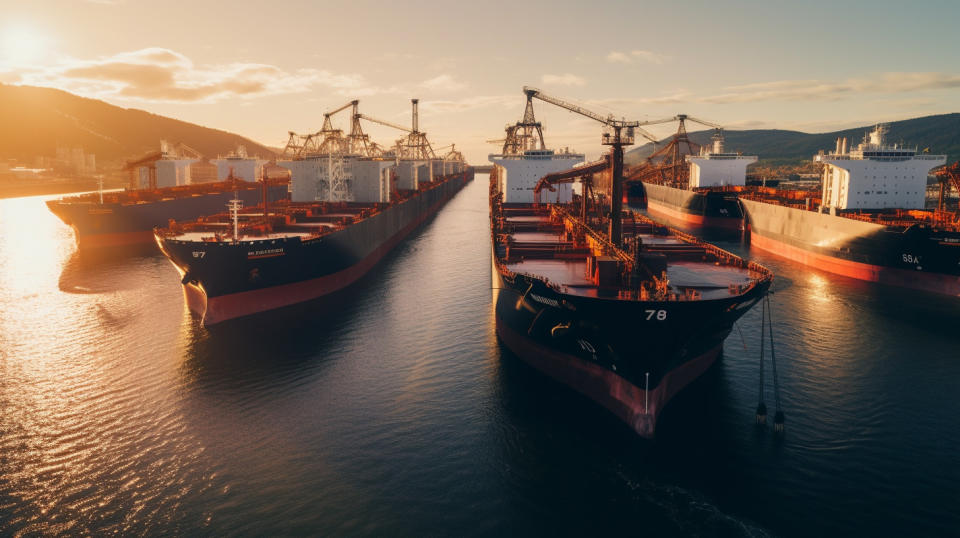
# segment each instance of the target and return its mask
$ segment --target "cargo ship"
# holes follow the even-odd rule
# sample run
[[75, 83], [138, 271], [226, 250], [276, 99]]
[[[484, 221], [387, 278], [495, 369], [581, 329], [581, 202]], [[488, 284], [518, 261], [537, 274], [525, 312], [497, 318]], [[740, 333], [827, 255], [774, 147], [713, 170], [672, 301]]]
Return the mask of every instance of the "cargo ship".
[[[646, 208], [651, 215], [682, 226], [693, 228], [710, 228], [719, 230], [740, 231], [743, 226], [743, 212], [736, 195], [728, 192], [728, 187], [745, 185], [746, 167], [758, 160], [756, 156], [746, 156], [736, 152], [725, 151], [722, 127], [684, 115], [679, 115], [674, 118], [680, 122], [680, 127], [669, 144], [649, 157], [646, 162], [627, 171], [627, 201], [632, 205]], [[688, 139], [684, 124], [687, 119], [715, 126], [716, 130], [709, 145], [700, 146]]]
[[[616, 145], [606, 159], [565, 170], [557, 170], [574, 156], [544, 148], [539, 124], [534, 121], [528, 95], [528, 109], [524, 121], [508, 128], [505, 152], [488, 157], [494, 165], [489, 190], [496, 334], [509, 350], [536, 369], [603, 406], [642, 437], [653, 437], [658, 416], [671, 398], [708, 369], [721, 354], [723, 345], [736, 320], [765, 296], [774, 277], [769, 270], [642, 216], [622, 212], [616, 194], [622, 180], [617, 167], [623, 151]], [[580, 193], [558, 200], [559, 186], [580, 181]], [[610, 178], [609, 193], [594, 193], [594, 176]], [[609, 138], [613, 144], [628, 144], [628, 134], [619, 132]], [[540, 191], [551, 192], [542, 201]]]
[[[822, 151], [813, 158], [823, 167], [821, 192], [805, 192], [780, 189], [746, 189], [738, 195], [746, 211], [751, 246], [833, 273], [863, 280], [951, 295], [960, 295], [960, 222], [956, 211], [926, 210], [927, 173], [946, 162], [946, 155], [931, 155], [916, 148], [886, 143], [887, 126], [878, 125], [853, 149], [845, 138], [838, 139], [834, 151]], [[944, 172], [957, 174], [958, 165]]]
[[395, 153], [365, 154], [299, 153], [278, 163], [291, 169], [291, 200], [243, 208], [242, 202], [234, 202], [230, 212], [154, 230], [156, 241], [179, 272], [188, 307], [206, 326], [323, 297], [351, 285], [369, 271], [390, 251], [421, 224], [438, 212], [474, 175], [458, 151], [437, 159], [423, 134], [413, 129]]
[[[161, 150], [127, 163], [125, 168], [130, 174], [130, 183], [124, 191], [101, 191], [47, 201], [48, 208], [66, 224], [73, 228], [78, 249], [85, 250], [153, 244], [153, 227], [167, 224], [169, 220], [187, 220], [222, 211], [230, 200], [236, 198], [247, 204], [255, 204], [262, 198], [261, 187], [252, 173], [248, 178], [225, 167], [218, 181], [206, 183], [192, 183], [189, 166], [200, 159], [198, 154], [184, 155], [185, 146], [173, 147], [161, 142]], [[288, 187], [286, 177], [282, 175], [268, 180], [268, 195], [271, 202], [287, 198]]]

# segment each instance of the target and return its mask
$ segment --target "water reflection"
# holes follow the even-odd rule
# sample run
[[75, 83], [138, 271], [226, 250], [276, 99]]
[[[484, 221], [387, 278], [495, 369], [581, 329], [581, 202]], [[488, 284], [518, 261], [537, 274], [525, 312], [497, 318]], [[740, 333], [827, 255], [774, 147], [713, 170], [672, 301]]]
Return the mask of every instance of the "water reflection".
[[[740, 321], [747, 351], [734, 333], [717, 365], [670, 402], [660, 419], [657, 439], [645, 442], [599, 406], [541, 375], [500, 346], [494, 335], [486, 185], [481, 177], [333, 307], [274, 313], [205, 328], [187, 311], [177, 273], [163, 257], [151, 255], [91, 264], [74, 256], [73, 235], [35, 199], [34, 228], [8, 220], [7, 201], [0, 201], [0, 279], [18, 279], [0, 293], [0, 533], [141, 534], [161, 529], [170, 534], [474, 535], [619, 532], [658, 535], [779, 535], [892, 534], [949, 535], [960, 525], [952, 492], [960, 479], [950, 448], [960, 443], [957, 344], [957, 302], [832, 277], [730, 241], [721, 247], [753, 255], [777, 273], [772, 301], [787, 436], [781, 442], [753, 425], [758, 393], [759, 309], [751, 309]], [[54, 240], [51, 266], [28, 266], [37, 274], [7, 276], [34, 243]], [[772, 387], [768, 377], [766, 402], [772, 408]]]

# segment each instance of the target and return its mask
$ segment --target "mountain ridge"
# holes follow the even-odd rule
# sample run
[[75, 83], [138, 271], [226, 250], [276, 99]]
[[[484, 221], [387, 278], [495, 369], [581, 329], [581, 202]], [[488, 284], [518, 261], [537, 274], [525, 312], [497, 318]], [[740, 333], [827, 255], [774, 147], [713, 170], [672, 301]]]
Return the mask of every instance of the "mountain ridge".
[[161, 138], [173, 143], [183, 142], [209, 158], [232, 151], [239, 145], [245, 145], [249, 153], [271, 158], [276, 154], [269, 148], [237, 134], [155, 114], [140, 109], [119, 107], [100, 100], [83, 97], [58, 89], [41, 87], [0, 84], [0, 157], [17, 159], [27, 163], [39, 156], [54, 156], [58, 146], [83, 147], [85, 152], [95, 154], [100, 167], [116, 165], [150, 151], [158, 151]]
[[[848, 137], [850, 146], [854, 147], [874, 125], [864, 126], [823, 133], [806, 133], [799, 131], [775, 129], [724, 130], [726, 151], [739, 151], [746, 155], [758, 155], [761, 164], [799, 164], [804, 161], [810, 161], [819, 150], [832, 150], [835, 146], [836, 137]], [[933, 154], [946, 154], [948, 164], [960, 159], [960, 113], [946, 113], [886, 123], [890, 128], [886, 139], [891, 142], [904, 142], [910, 147], [916, 145], [921, 152], [928, 147]], [[626, 152], [625, 161], [629, 164], [637, 164], [653, 151], [653, 143], [648, 143]], [[688, 133], [693, 142], [701, 144], [709, 143], [714, 130], [703, 130]], [[657, 143], [659, 147], [669, 141], [669, 137]]]

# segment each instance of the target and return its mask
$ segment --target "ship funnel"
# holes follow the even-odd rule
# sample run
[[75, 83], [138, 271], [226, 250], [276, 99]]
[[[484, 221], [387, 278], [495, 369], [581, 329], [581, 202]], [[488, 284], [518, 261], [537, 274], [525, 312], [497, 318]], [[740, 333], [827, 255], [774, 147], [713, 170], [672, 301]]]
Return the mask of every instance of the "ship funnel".
[[842, 138], [838, 137], [836, 140], [835, 154], [839, 154], [841, 153], [842, 145]]
[[847, 154], [848, 152], [848, 138], [843, 136], [842, 141], [841, 150], [840, 154]]
[[718, 130], [712, 137], [712, 152], [715, 154], [719, 154], [723, 153], [724, 149], [724, 139], [722, 134]]

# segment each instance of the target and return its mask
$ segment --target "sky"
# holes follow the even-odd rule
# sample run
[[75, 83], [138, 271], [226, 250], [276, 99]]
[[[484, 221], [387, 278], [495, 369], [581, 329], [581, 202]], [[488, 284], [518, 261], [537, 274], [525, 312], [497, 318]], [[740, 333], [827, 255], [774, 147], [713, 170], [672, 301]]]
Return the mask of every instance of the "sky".
[[[960, 110], [960, 32], [954, 31], [960, 8], [958, 0], [928, 1], [737, 1], [712, 2], [496, 1], [311, 2], [86, 0], [0, 0], [0, 82], [50, 87], [239, 134], [269, 146], [283, 147], [289, 130], [306, 134], [320, 129], [324, 112], [359, 98], [361, 113], [408, 126], [412, 96], [420, 99], [420, 125], [436, 148], [455, 143], [472, 164], [481, 164], [500, 147], [485, 140], [502, 138], [504, 126], [521, 118], [524, 104], [523, 86], [528, 85], [599, 112], [642, 122], [684, 113], [731, 129], [772, 128], [819, 132]], [[549, 147], [569, 147], [594, 157], [600, 153], [601, 124], [540, 101], [534, 105]], [[369, 123], [364, 129], [378, 142], [390, 144], [401, 132]], [[650, 127], [654, 134], [667, 136], [676, 126]], [[347, 113], [334, 116], [335, 125], [348, 129]]]

